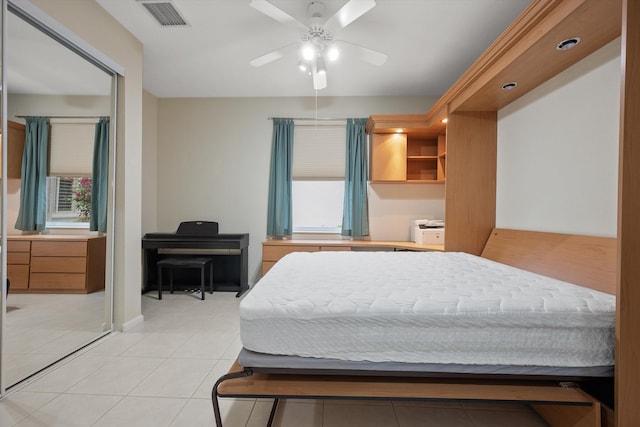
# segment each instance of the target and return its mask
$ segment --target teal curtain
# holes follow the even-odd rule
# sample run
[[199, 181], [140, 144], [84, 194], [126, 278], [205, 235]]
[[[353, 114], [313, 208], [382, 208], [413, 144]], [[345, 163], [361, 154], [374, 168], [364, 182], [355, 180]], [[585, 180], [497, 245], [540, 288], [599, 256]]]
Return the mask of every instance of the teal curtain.
[[344, 193], [342, 235], [357, 238], [369, 235], [367, 181], [366, 135], [365, 132], [366, 118], [347, 119], [346, 139], [345, 189]]
[[47, 117], [26, 117], [26, 132], [21, 175], [20, 206], [15, 228], [24, 231], [44, 231], [46, 222], [46, 186], [49, 126]]
[[107, 205], [108, 183], [109, 155], [109, 135], [110, 121], [109, 117], [101, 117], [95, 127], [92, 172], [92, 190], [91, 203], [90, 226], [90, 231], [95, 231], [106, 232], [107, 228]]
[[273, 237], [285, 237], [292, 235], [292, 176], [294, 123], [292, 119], [280, 118], [273, 118], [273, 130], [268, 202], [267, 235]]

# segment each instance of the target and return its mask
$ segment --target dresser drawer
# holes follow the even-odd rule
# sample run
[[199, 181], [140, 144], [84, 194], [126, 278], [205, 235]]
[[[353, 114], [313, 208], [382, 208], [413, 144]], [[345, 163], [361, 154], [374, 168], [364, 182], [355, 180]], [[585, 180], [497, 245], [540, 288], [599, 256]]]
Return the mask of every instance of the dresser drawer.
[[87, 256], [87, 245], [86, 241], [72, 241], [68, 242], [64, 241], [33, 241], [31, 248], [31, 256], [59, 256], [82, 257]]
[[86, 273], [86, 257], [39, 257], [33, 256], [31, 259], [31, 271], [34, 273], [44, 273], [48, 272], [55, 273]]
[[7, 255], [7, 264], [9, 265], [16, 264], [20, 265], [23, 264], [27, 264], [27, 266], [30, 262], [30, 254], [27, 252], [8, 252]]
[[85, 274], [59, 273], [34, 273], [32, 272], [30, 276], [30, 281], [29, 286], [31, 289], [50, 290], [82, 290], [85, 288], [86, 276]]
[[263, 261], [277, 261], [284, 256], [290, 253], [295, 252], [316, 252], [320, 250], [320, 246], [304, 245], [263, 245]]
[[11, 283], [11, 290], [20, 289], [28, 289], [29, 285], [29, 265], [7, 265], [7, 277]]
[[31, 241], [27, 240], [26, 241], [18, 240], [11, 240], [7, 239], [7, 252], [29, 252], [31, 247]]

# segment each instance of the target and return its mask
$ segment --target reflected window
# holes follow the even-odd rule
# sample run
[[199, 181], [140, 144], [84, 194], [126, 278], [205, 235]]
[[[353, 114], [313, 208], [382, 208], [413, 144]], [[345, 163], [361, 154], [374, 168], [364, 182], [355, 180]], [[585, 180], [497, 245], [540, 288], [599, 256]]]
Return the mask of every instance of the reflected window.
[[47, 211], [46, 228], [60, 227], [69, 228], [88, 228], [91, 205], [91, 196], [92, 182], [91, 178], [95, 127], [95, 120], [85, 120], [80, 123], [62, 119], [50, 119], [51, 133], [49, 152], [49, 162], [47, 182]]
[[70, 228], [88, 228], [90, 215], [91, 203], [91, 194], [92, 182], [91, 178], [85, 177], [54, 177], [47, 177], [47, 215], [46, 226], [49, 228], [61, 227]]

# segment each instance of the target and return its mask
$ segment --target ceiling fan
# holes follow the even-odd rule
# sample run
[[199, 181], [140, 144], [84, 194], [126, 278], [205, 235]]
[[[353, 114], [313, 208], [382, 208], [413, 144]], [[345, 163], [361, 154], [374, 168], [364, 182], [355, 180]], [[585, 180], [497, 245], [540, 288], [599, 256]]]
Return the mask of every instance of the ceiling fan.
[[308, 6], [308, 24], [304, 24], [266, 0], [250, 0], [250, 6], [279, 22], [296, 28], [301, 31], [300, 41], [289, 44], [251, 60], [250, 64], [255, 67], [259, 67], [281, 58], [286, 54], [298, 48], [300, 52], [299, 68], [313, 77], [313, 86], [316, 91], [327, 87], [326, 62], [336, 60], [342, 51], [355, 55], [372, 64], [379, 66], [385, 63], [388, 56], [383, 53], [342, 40], [334, 40], [334, 32], [344, 28], [371, 9], [376, 5], [375, 0], [349, 0], [332, 16], [327, 19], [323, 16], [325, 7], [321, 1], [311, 1]]

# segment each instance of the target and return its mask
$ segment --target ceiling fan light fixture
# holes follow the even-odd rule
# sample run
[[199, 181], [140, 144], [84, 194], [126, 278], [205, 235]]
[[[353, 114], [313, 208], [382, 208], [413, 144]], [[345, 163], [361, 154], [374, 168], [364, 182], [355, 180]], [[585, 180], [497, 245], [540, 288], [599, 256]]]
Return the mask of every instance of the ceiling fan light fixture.
[[303, 46], [302, 51], [302, 57], [307, 61], [311, 61], [316, 56], [316, 52], [314, 46], [310, 43], [308, 43]]
[[[327, 76], [326, 61], [336, 61], [342, 54], [338, 48], [346, 45], [349, 51], [354, 51], [359, 54], [361, 59], [374, 65], [381, 66], [387, 60], [387, 55], [359, 45], [342, 40], [335, 40], [333, 32], [342, 29], [366, 13], [376, 5], [376, 0], [342, 0], [343, 7], [327, 19], [325, 15], [325, 7], [323, 1], [308, 0], [308, 18], [304, 24], [273, 4], [273, 0], [249, 0], [250, 6], [269, 17], [281, 23], [295, 27], [302, 32], [298, 42], [287, 45], [250, 61], [250, 65], [258, 67], [274, 61], [280, 58], [291, 48], [298, 45], [298, 68], [312, 76], [314, 90], [320, 90], [327, 87]], [[178, 1], [176, 0], [136, 0], [140, 1]]]
[[340, 54], [340, 52], [338, 48], [334, 46], [333, 46], [329, 48], [327, 52], [327, 58], [330, 60], [328, 61], [333, 61], [337, 60]]
[[316, 62], [317, 72], [321, 74], [326, 74], [326, 65], [324, 60], [322, 56], [318, 56]]

